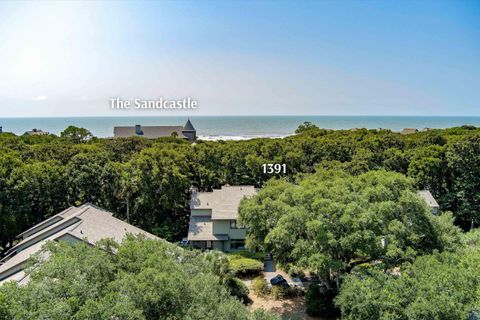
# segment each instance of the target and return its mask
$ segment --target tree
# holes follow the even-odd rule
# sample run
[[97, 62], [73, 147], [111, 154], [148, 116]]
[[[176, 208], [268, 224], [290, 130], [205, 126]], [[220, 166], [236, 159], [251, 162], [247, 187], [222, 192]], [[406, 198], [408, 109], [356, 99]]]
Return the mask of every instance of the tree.
[[306, 132], [319, 130], [319, 127], [312, 123], [308, 121], [300, 125], [295, 131], [296, 134], [301, 134]]
[[62, 131], [60, 136], [68, 141], [75, 143], [79, 143], [86, 142], [90, 140], [94, 137], [91, 132], [86, 129], [73, 126], [69, 126], [63, 131]]
[[[458, 230], [452, 225], [450, 220], [433, 216], [423, 200], [418, 197], [414, 191], [411, 180], [400, 174], [381, 171], [373, 171], [357, 176], [352, 176], [344, 172], [330, 170], [304, 176], [298, 184], [289, 183], [284, 180], [272, 180], [255, 197], [242, 201], [239, 211], [241, 223], [247, 225], [249, 230], [247, 245], [252, 248], [259, 248], [270, 253], [289, 272], [309, 270], [335, 281], [338, 289], [341, 276], [359, 264], [383, 262], [386, 268], [396, 266], [405, 261], [412, 261], [418, 255], [454, 247], [449, 241], [458, 240]], [[451, 237], [441, 238], [440, 233], [448, 230]]]
[[27, 285], [19, 286], [12, 282], [0, 287], [0, 315], [7, 314], [16, 319], [77, 319], [81, 320], [94, 319], [143, 319], [147, 320], [168, 319], [235, 319], [242, 320], [279, 319], [275, 316], [262, 312], [250, 313], [242, 303], [231, 295], [219, 276], [212, 273], [202, 257], [202, 253], [189, 252], [162, 240], [156, 240], [139, 237], [128, 236], [120, 246], [111, 240], [101, 240], [95, 248], [82, 242], [74, 245], [63, 242], [47, 244], [43, 250], [49, 253], [48, 258], [42, 253], [38, 254], [27, 271], [31, 276]]
[[346, 277], [340, 293], [336, 299], [336, 304], [340, 307], [343, 319], [357, 319], [361, 320], [374, 319], [467, 319], [472, 312], [479, 309], [480, 305], [479, 285], [480, 272], [478, 266], [480, 262], [480, 251], [478, 246], [464, 248], [457, 252], [436, 253], [419, 257], [411, 264], [405, 264], [395, 273], [385, 272], [377, 268], [359, 269]]
[[447, 196], [447, 201], [458, 217], [471, 222], [472, 228], [474, 223], [480, 221], [480, 134], [476, 134], [448, 146], [446, 157], [448, 168], [451, 175], [452, 185]]

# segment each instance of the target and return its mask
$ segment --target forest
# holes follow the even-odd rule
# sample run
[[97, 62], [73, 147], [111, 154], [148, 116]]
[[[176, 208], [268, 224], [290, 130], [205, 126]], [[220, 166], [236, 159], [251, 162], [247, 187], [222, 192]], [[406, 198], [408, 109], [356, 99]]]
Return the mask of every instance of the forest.
[[[248, 246], [270, 252], [283, 268], [294, 274], [309, 270], [322, 276], [335, 291], [334, 303], [344, 319], [460, 319], [480, 308], [478, 272], [469, 274], [479, 258], [475, 229], [480, 222], [480, 129], [472, 126], [430, 130], [404, 135], [387, 130], [326, 130], [307, 122], [298, 127], [296, 134], [282, 139], [263, 138], [241, 141], [198, 141], [192, 144], [174, 137], [151, 140], [140, 138], [107, 139], [94, 137], [88, 130], [70, 126], [58, 136], [19, 136], [9, 133], [0, 133], [0, 251], [5, 251], [14, 244], [17, 234], [70, 206], [90, 202], [111, 211], [118, 217], [171, 242], [176, 242], [187, 234], [190, 189], [210, 190], [225, 185], [254, 185], [262, 189], [256, 197], [241, 202], [240, 219], [249, 227]], [[429, 189], [440, 204], [442, 215], [434, 217], [414, 193], [421, 189]], [[261, 166], [267, 163], [286, 164], [286, 173], [265, 174]], [[446, 303], [449, 297], [445, 290], [458, 290], [463, 307]], [[437, 313], [431, 313], [428, 302], [437, 292], [439, 296]], [[126, 286], [131, 279], [119, 279], [115, 286]], [[360, 298], [355, 292], [365, 292]]]

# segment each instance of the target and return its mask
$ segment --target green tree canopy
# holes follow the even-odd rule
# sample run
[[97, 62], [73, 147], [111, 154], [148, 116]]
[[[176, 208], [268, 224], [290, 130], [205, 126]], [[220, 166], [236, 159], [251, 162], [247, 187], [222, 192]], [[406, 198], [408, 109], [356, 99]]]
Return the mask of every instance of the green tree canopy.
[[62, 131], [60, 136], [65, 139], [74, 143], [77, 143], [86, 142], [92, 139], [93, 137], [92, 133], [86, 129], [73, 126], [69, 126], [63, 131]]
[[130, 236], [119, 246], [113, 241], [105, 240], [100, 242], [96, 248], [82, 242], [74, 245], [63, 242], [58, 243], [50, 242], [42, 249], [50, 254], [47, 259], [43, 253], [38, 254], [30, 269], [31, 275], [29, 282], [24, 287], [11, 282], [0, 287], [0, 315], [7, 315], [17, 319], [49, 319], [53, 320], [74, 319], [143, 319], [149, 320], [166, 319], [235, 319], [241, 320], [256, 319], [274, 320], [278, 318], [261, 311], [252, 313], [238, 300], [231, 296], [228, 290], [222, 283], [221, 276], [215, 272], [222, 273], [228, 270], [217, 267], [219, 259], [206, 258], [200, 253], [189, 252], [163, 241]]
[[239, 210], [241, 222], [249, 227], [247, 245], [252, 248], [259, 248], [272, 253], [276, 260], [288, 270], [293, 271], [311, 270], [328, 278], [333, 274], [340, 275], [359, 264], [381, 262], [390, 268], [405, 261], [412, 261], [418, 255], [432, 252], [435, 249], [441, 250], [453, 248], [459, 232], [453, 225], [451, 215], [434, 217], [424, 201], [415, 194], [411, 180], [400, 174], [382, 171], [374, 171], [356, 176], [352, 176], [344, 172], [329, 170], [307, 175], [296, 184], [280, 180], [270, 181], [255, 197], [243, 201]]
[[466, 247], [456, 252], [447, 252], [417, 257], [415, 262], [405, 264], [394, 272], [385, 272], [376, 268], [359, 268], [346, 277], [336, 301], [342, 312], [342, 319], [368, 320], [385, 319], [468, 319], [472, 312], [480, 310], [480, 271], [478, 267], [480, 263], [480, 249], [478, 245], [478, 231], [475, 237], [469, 236], [470, 241], [476, 237], [475, 245]]

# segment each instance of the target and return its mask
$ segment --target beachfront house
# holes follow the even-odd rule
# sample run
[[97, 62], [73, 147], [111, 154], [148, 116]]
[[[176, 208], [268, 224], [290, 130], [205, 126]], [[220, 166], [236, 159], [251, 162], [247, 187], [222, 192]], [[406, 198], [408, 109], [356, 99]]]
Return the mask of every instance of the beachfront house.
[[233, 251], [245, 248], [245, 242], [247, 229], [238, 224], [238, 210], [240, 202], [243, 198], [255, 195], [257, 191], [253, 186], [224, 186], [220, 189], [215, 189], [211, 192], [202, 192], [194, 191], [192, 192], [190, 208], [191, 212], [189, 225], [188, 238], [191, 247], [202, 249], [213, 249], [223, 251]]
[[427, 190], [421, 190], [417, 192], [417, 193], [427, 204], [431, 210], [432, 214], [437, 215], [439, 214], [439, 209], [440, 211], [439, 205], [431, 193]]
[[118, 126], [114, 127], [114, 138], [139, 137], [143, 137], [151, 139], [154, 139], [162, 137], [176, 137], [184, 139], [193, 142], [196, 140], [196, 131], [192, 124], [189, 118], [184, 126], [143, 126], [138, 124], [134, 126], [126, 126], [120, 127]]
[[414, 128], [404, 128], [401, 132], [402, 135], [414, 134], [419, 132], [418, 129]]
[[44, 131], [36, 128], [33, 129], [25, 132], [24, 135], [34, 136], [38, 136], [49, 135], [49, 132]]
[[84, 241], [94, 246], [99, 239], [110, 238], [120, 243], [127, 234], [142, 234], [149, 238], [159, 239], [157, 237], [114, 217], [112, 213], [102, 209], [89, 203], [87, 203], [79, 207], [71, 207], [49, 218], [18, 235], [19, 242], [7, 251], [6, 255], [0, 260], [0, 285], [8, 281], [16, 281], [21, 284], [28, 282], [28, 276], [24, 271], [30, 256], [38, 252], [47, 241], [67, 241], [71, 243], [75, 243]]

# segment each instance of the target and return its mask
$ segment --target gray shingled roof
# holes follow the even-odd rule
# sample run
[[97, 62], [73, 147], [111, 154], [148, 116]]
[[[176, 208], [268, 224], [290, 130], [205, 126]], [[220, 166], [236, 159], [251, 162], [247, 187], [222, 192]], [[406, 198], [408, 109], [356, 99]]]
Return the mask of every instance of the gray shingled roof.
[[223, 186], [222, 189], [214, 189], [213, 192], [196, 192], [192, 193], [191, 204], [191, 210], [200, 209], [211, 209], [212, 213], [212, 220], [236, 220], [238, 215], [238, 208], [241, 200], [245, 197], [249, 197], [255, 195], [257, 191], [253, 186]]
[[186, 125], [185, 123], [184, 130], [187, 131], [196, 131], [189, 119], [188, 118]]
[[127, 234], [143, 234], [150, 238], [158, 238], [151, 234], [112, 216], [112, 213], [104, 210], [91, 204], [87, 203], [79, 207], [71, 207], [57, 215], [38, 224], [20, 235], [22, 239], [19, 243], [9, 250], [9, 255], [0, 261], [0, 283], [10, 280], [21, 278], [18, 274], [22, 268], [13, 274], [9, 274], [11, 270], [22, 266], [28, 259], [33, 254], [39, 251], [45, 242], [49, 240], [58, 240], [63, 237], [68, 236], [94, 244], [99, 240], [105, 238], [111, 238], [120, 243]]
[[213, 235], [213, 224], [210, 216], [191, 216], [190, 218], [188, 235], [187, 239], [190, 241], [197, 241], [220, 240], [228, 240], [228, 235]]
[[137, 135], [135, 126], [127, 126], [125, 127], [114, 127], [114, 137], [120, 138], [123, 137], [133, 137], [135, 136], [148, 138], [153, 139], [163, 137], [169, 137], [175, 132], [179, 138], [188, 139], [183, 133], [184, 127], [180, 126], [141, 126], [142, 135]]
[[422, 191], [418, 191], [417, 193], [420, 197], [424, 199], [428, 206], [432, 208], [439, 208], [439, 205], [431, 193], [427, 190], [420, 190]]

